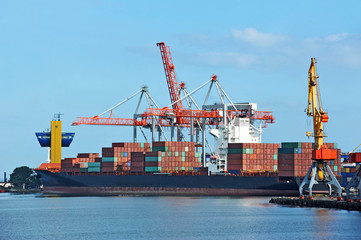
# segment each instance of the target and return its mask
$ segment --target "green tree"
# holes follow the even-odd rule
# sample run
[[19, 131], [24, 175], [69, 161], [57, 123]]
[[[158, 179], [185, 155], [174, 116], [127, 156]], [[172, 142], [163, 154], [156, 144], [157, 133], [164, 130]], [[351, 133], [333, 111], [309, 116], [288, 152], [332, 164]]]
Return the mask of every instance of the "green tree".
[[15, 168], [13, 172], [10, 176], [10, 183], [12, 183], [16, 189], [29, 189], [38, 188], [42, 185], [40, 181], [37, 177], [35, 172], [30, 168], [26, 166], [22, 166], [22, 167]]

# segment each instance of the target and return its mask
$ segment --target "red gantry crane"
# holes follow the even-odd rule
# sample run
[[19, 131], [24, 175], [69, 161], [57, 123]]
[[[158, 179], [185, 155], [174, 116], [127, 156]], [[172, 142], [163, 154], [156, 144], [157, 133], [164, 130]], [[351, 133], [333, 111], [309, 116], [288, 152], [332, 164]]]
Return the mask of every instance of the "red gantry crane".
[[[221, 112], [215, 109], [211, 110], [199, 110], [185, 109], [183, 107], [182, 101], [185, 97], [189, 101], [193, 93], [197, 91], [208, 83], [212, 83], [207, 95], [207, 100], [212, 85], [219, 85], [216, 75], [212, 75], [212, 79], [203, 84], [192, 92], [181, 98], [180, 95], [180, 89], [184, 89], [185, 83], [178, 84], [176, 79], [175, 70], [169, 47], [162, 42], [156, 44], [160, 50], [164, 69], [171, 101], [172, 108], [160, 108], [155, 102], [148, 92], [147, 87], [144, 87], [140, 90], [116, 105], [100, 114], [93, 117], [77, 117], [72, 125], [108, 125], [131, 126], [135, 127], [134, 134], [134, 141], [136, 141], [136, 127], [147, 127], [152, 129], [152, 140], [154, 141], [155, 126], [162, 130], [164, 137], [166, 137], [161, 127], [171, 127], [171, 139], [173, 142], [173, 132], [174, 126], [178, 127], [178, 140], [180, 142], [181, 128], [195, 126], [204, 132], [199, 123], [203, 121], [207, 125], [217, 125], [224, 116]], [[238, 110], [227, 110], [227, 115], [230, 120], [236, 117], [247, 117], [251, 119], [263, 121], [265, 124], [274, 122], [274, 118], [270, 111], [253, 111], [252, 114], [247, 110]], [[115, 118], [113, 115], [113, 110], [134, 97], [141, 92], [141, 95], [133, 118]], [[137, 114], [143, 94], [147, 99], [149, 107], [142, 114]], [[109, 117], [103, 117], [106, 113], [110, 113]], [[152, 103], [156, 108], [152, 107], [151, 104]]]

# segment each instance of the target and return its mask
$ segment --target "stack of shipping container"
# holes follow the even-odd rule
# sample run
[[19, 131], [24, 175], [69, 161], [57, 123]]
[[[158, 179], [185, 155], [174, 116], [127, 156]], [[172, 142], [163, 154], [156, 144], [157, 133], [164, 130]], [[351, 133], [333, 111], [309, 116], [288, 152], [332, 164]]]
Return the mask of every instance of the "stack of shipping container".
[[228, 143], [228, 153], [227, 157], [228, 161], [227, 165], [228, 171], [232, 173], [237, 174], [241, 171], [252, 172], [277, 172], [277, 151], [281, 144], [261, 143]]
[[342, 168], [341, 169], [341, 173], [343, 181], [341, 185], [344, 186], [348, 185], [347, 184], [352, 178], [360, 166], [361, 162], [361, 152], [355, 152], [353, 153], [349, 153], [349, 158], [347, 163], [343, 164]]
[[168, 173], [166, 172], [188, 171], [192, 171], [201, 167], [202, 163], [201, 157], [201, 153], [195, 151], [195, 142], [153, 142], [152, 147], [152, 152], [145, 153], [144, 160], [144, 171], [147, 173], [157, 172], [161, 172]]
[[150, 143], [132, 143], [122, 142], [120, 143], [112, 143], [112, 147], [106, 148], [102, 148], [102, 161], [101, 165], [103, 173], [111, 173], [118, 170], [121, 171], [131, 171], [131, 153], [136, 152], [150, 152]]
[[[191, 172], [195, 171], [202, 167], [201, 153], [195, 151], [195, 142], [169, 142], [153, 142], [151, 149], [150, 143], [113, 143], [112, 147], [102, 148], [102, 158], [96, 153], [79, 153], [76, 158], [66, 158], [61, 161], [61, 172], [74, 173], [94, 173], [113, 174], [116, 172], [130, 172], [133, 174], [167, 173], [184, 171]], [[312, 156], [313, 144], [304, 142], [286, 142], [281, 144], [257, 143], [228, 143], [227, 167], [229, 172], [236, 174], [243, 172], [277, 172], [280, 177], [302, 177], [306, 175], [313, 161]], [[327, 143], [328, 149], [337, 149], [337, 155], [337, 159], [329, 161], [330, 167], [336, 176], [341, 175], [341, 153], [336, 144], [331, 143]], [[350, 154], [350, 161], [361, 163], [361, 153]], [[354, 172], [356, 170], [342, 170]]]
[[66, 158], [61, 161], [61, 172], [67, 172], [80, 173], [84, 168], [88, 168], [88, 163], [91, 162], [95, 162], [95, 159], [100, 156], [99, 155], [98, 153], [79, 153], [77, 157], [75, 158]]
[[145, 152], [132, 152], [131, 155], [131, 172], [133, 173], [140, 174], [144, 174], [145, 168], [144, 166], [145, 162]]
[[[342, 180], [341, 186], [344, 187], [349, 183], [355, 174], [358, 169], [361, 165], [356, 163], [346, 163], [345, 165], [344, 163], [341, 170]], [[359, 173], [361, 174], [361, 172]], [[361, 175], [359, 176], [361, 177]]]
[[80, 173], [80, 168], [79, 159], [77, 158], [63, 158], [65, 159], [61, 160], [61, 172], [64, 172], [71, 173], [75, 171], [76, 173], [78, 168]]
[[354, 153], [350, 153], [349, 156], [349, 161], [347, 162], [352, 163], [361, 163], [361, 152], [352, 152]]
[[113, 174], [116, 172], [130, 172], [138, 174], [151, 173], [167, 173], [181, 171], [193, 171], [200, 168], [202, 164], [201, 153], [195, 151], [195, 142], [153, 142], [153, 147], [151, 148], [149, 143], [129, 143], [123, 142], [121, 143], [113, 143], [111, 147], [102, 148], [102, 157], [99, 157], [99, 154], [87, 153], [78, 154], [78, 158], [67, 158], [62, 160], [61, 169], [62, 172], [75, 173], [92, 173]]
[[[304, 177], [307, 173], [311, 166], [313, 162], [312, 157], [313, 144], [306, 142], [285, 142], [281, 143], [281, 147], [278, 151], [278, 168], [280, 177]], [[331, 143], [326, 143], [327, 148], [337, 150], [337, 159], [328, 161], [329, 165], [335, 176], [339, 176], [341, 168], [341, 150], [337, 148], [337, 144]]]

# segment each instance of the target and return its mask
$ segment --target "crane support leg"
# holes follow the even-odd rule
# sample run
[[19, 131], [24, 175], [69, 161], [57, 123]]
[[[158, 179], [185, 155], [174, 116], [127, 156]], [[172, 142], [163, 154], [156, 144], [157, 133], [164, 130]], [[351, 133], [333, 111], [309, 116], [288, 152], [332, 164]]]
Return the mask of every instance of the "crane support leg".
[[152, 129], [151, 131], [152, 133], [152, 142], [155, 142], [155, 118], [156, 117], [152, 116], [152, 127], [151, 125]]
[[194, 142], [194, 131], [193, 133], [194, 129], [194, 118], [192, 117], [190, 121], [190, 141], [193, 142]]
[[311, 167], [302, 182], [299, 188], [300, 195], [303, 195], [304, 188], [306, 184], [308, 184], [308, 188], [309, 196], [312, 196], [312, 191], [314, 186], [317, 185], [327, 185], [328, 190], [328, 194], [331, 195], [332, 191], [332, 186], [335, 186], [337, 189], [337, 195], [340, 197], [342, 193], [342, 189], [340, 184], [328, 165], [327, 162], [324, 162], [314, 161]]
[[174, 141], [174, 130], [175, 126], [174, 125], [174, 121], [175, 120], [171, 119], [171, 141]]
[[[301, 195], [303, 195], [303, 187], [307, 184], [309, 184], [309, 186], [313, 186], [315, 179], [316, 176], [315, 175], [317, 171], [317, 165], [315, 165], [315, 162], [314, 162], [311, 167], [308, 171], [301, 184], [299, 187], [300, 196]], [[309, 187], [309, 194], [312, 195], [312, 187]], [[310, 176], [312, 172], [312, 176], [310, 178]]]
[[157, 127], [158, 133], [158, 140], [159, 142], [163, 140], [162, 139], [161, 134], [162, 134], [160, 126]]
[[133, 126], [133, 142], [136, 143], [137, 141], [137, 126]]
[[206, 132], [204, 131], [206, 131], [205, 124], [205, 120], [206, 119], [202, 118], [202, 155], [203, 167], [207, 166], [206, 165], [206, 160], [205, 143], [206, 138], [205, 137]]
[[347, 194], [347, 198], [351, 198], [352, 197], [350, 193], [350, 188], [355, 187], [353, 188], [357, 188], [358, 192], [356, 196], [354, 196], [358, 199], [361, 199], [361, 167], [359, 167], [357, 171], [355, 173], [350, 182], [346, 185], [345, 189]]
[[331, 178], [331, 181], [328, 183], [331, 189], [330, 191], [330, 195], [331, 195], [332, 187], [332, 185], [336, 186], [336, 187], [338, 191], [338, 196], [341, 197], [342, 193], [342, 188], [339, 182], [333, 173], [331, 169], [327, 163], [323, 163], [326, 164], [326, 167], [329, 174]]

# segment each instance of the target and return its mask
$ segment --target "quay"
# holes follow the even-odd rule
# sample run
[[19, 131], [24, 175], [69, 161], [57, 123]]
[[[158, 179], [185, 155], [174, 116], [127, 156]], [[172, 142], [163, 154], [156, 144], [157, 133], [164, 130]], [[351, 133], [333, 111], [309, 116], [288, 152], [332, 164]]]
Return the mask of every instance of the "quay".
[[319, 198], [315, 197], [314, 199], [304, 199], [292, 197], [274, 197], [268, 202], [271, 203], [292, 206], [306, 207], [325, 208], [342, 209], [346, 210], [361, 211], [361, 202], [360, 200], [356, 201], [351, 200], [347, 201], [334, 199], [330, 198]]

